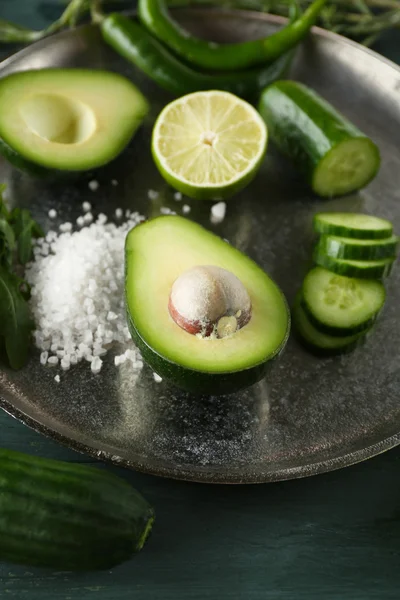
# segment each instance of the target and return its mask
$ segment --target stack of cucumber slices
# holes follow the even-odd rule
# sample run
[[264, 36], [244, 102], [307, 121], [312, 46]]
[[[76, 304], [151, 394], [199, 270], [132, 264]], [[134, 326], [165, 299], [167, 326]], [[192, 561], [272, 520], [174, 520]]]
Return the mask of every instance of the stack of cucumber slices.
[[400, 238], [393, 234], [393, 226], [389, 221], [369, 215], [350, 213], [317, 213], [314, 218], [314, 230], [319, 235], [314, 251], [314, 261], [316, 265], [306, 276], [293, 308], [293, 322], [299, 336], [309, 348], [324, 353], [339, 353], [350, 350], [363, 341], [370, 330], [384, 305], [386, 296], [385, 288], [381, 279], [389, 275], [396, 258]]

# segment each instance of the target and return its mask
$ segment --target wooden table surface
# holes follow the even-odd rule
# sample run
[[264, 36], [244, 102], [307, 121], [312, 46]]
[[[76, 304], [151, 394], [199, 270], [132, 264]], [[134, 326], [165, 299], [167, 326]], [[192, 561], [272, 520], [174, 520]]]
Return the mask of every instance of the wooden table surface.
[[[126, 478], [146, 496], [156, 508], [157, 520], [151, 540], [145, 550], [132, 561], [110, 571], [97, 573], [75, 574], [42, 570], [0, 563], [0, 600], [23, 600], [229, 600], [399, 600], [400, 593], [400, 449], [396, 449], [360, 465], [309, 479], [256, 486], [223, 487], [175, 482], [112, 468], [111, 470]], [[76, 462], [91, 462], [90, 458], [79, 455], [40, 436], [1, 412], [0, 417], [0, 446], [38, 455]], [[40, 27], [56, 17], [61, 4], [60, 0], [0, 0], [0, 18], [11, 19], [32, 27]], [[400, 31], [384, 39], [376, 49], [400, 63]]]

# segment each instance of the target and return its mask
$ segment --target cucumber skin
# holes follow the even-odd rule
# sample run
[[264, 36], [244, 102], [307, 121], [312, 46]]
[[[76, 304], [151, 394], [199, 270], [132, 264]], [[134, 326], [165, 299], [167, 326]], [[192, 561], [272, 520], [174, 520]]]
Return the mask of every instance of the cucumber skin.
[[281, 80], [271, 84], [262, 93], [258, 108], [268, 127], [270, 138], [284, 155], [291, 159], [315, 192], [313, 184], [314, 175], [319, 164], [326, 155], [340, 143], [349, 139], [362, 138], [367, 140], [375, 147], [377, 162], [376, 169], [365, 185], [375, 177], [380, 167], [380, 156], [379, 151], [375, 144], [347, 119], [336, 111], [330, 104], [311, 90], [302, 84], [292, 81]]
[[316, 213], [313, 218], [313, 228], [315, 232], [321, 235], [323, 234], [362, 240], [380, 240], [390, 238], [393, 234], [393, 228], [388, 229], [383, 231], [383, 236], [382, 234], [382, 230], [365, 230], [361, 229], [357, 230], [342, 226], [325, 223], [319, 220], [319, 217], [325, 213]]
[[304, 298], [302, 296], [301, 302], [301, 306], [312, 325], [320, 332], [335, 337], [345, 337], [359, 333], [365, 332], [373, 326], [381, 312], [379, 311], [364, 322], [356, 326], [347, 328], [329, 326], [323, 323], [316, 318]]
[[364, 334], [359, 336], [355, 341], [345, 345], [339, 348], [326, 348], [314, 345], [313, 343], [305, 339], [299, 331], [294, 327], [294, 334], [296, 338], [310, 353], [317, 357], [325, 357], [336, 356], [350, 353], [362, 345], [366, 342], [366, 334], [369, 330]]
[[[352, 336], [341, 336], [345, 338], [353, 337], [354, 339], [334, 348], [318, 345], [307, 336], [302, 329], [301, 323], [302, 319], [308, 321], [312, 327], [316, 328], [310, 320], [302, 305], [302, 294], [300, 290], [296, 295], [292, 310], [292, 315], [293, 329], [295, 336], [311, 353], [317, 356], [332, 356], [350, 352], [365, 342], [367, 336], [371, 330], [371, 328], [357, 334], [353, 334]], [[342, 337], [337, 337], [339, 343]], [[323, 331], [321, 335], [326, 335]]]
[[342, 346], [334, 348], [329, 348], [317, 345], [309, 339], [307, 339], [301, 331], [301, 327], [298, 323], [298, 320], [296, 316], [296, 311], [303, 308], [299, 304], [300, 300], [296, 299], [295, 303], [292, 310], [292, 318], [294, 335], [303, 346], [312, 354], [318, 357], [324, 357], [335, 356], [349, 353], [358, 347], [364, 344], [367, 338], [370, 328], [356, 336], [355, 340]]
[[196, 395], [210, 395], [214, 396], [231, 394], [247, 388], [257, 383], [266, 376], [275, 360], [282, 354], [290, 334], [290, 312], [287, 306], [288, 324], [285, 337], [280, 346], [268, 360], [253, 367], [240, 371], [228, 373], [210, 373], [192, 370], [170, 361], [152, 349], [145, 341], [137, 330], [128, 310], [127, 315], [128, 326], [133, 340], [147, 363], [161, 377], [177, 387]]
[[130, 558], [141, 549], [149, 534], [154, 520], [154, 511], [144, 498], [124, 480], [108, 472], [88, 466], [35, 457], [0, 448], [0, 560], [61, 570], [86, 570], [109, 569]]
[[318, 253], [327, 255], [334, 258], [352, 260], [365, 260], [370, 261], [388, 258], [395, 258], [399, 244], [399, 237], [396, 242], [387, 243], [390, 238], [376, 241], [382, 243], [382, 245], [377, 245], [371, 244], [371, 246], [365, 245], [366, 246], [357, 245], [357, 239], [354, 244], [345, 241], [345, 238], [341, 239], [335, 236], [322, 235], [319, 240], [316, 247]]
[[359, 268], [354, 265], [341, 263], [335, 258], [315, 250], [314, 257], [315, 264], [331, 271], [339, 275], [350, 277], [368, 279], [382, 279], [390, 276], [396, 259], [390, 260], [389, 258], [386, 265], [378, 265], [374, 267], [370, 266], [367, 268]]

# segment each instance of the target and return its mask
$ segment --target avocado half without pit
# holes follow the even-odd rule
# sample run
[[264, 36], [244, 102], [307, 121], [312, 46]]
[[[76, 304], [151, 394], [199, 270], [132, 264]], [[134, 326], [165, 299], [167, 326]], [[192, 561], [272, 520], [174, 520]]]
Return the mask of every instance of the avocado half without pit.
[[110, 162], [124, 149], [148, 112], [148, 103], [139, 90], [127, 79], [115, 73], [98, 70], [76, 69], [44, 69], [12, 74], [0, 80], [0, 152], [14, 165], [33, 174], [44, 175], [49, 171], [82, 171], [92, 169]]
[[223, 240], [197, 224], [179, 216], [161, 216], [141, 224], [130, 231], [126, 241], [125, 258], [126, 278], [125, 287], [128, 322], [132, 337], [145, 359], [154, 371], [177, 386], [194, 393], [215, 395], [232, 393], [252, 385], [264, 377], [272, 360], [280, 354], [286, 343], [290, 328], [290, 315], [284, 295], [275, 283], [256, 263]]

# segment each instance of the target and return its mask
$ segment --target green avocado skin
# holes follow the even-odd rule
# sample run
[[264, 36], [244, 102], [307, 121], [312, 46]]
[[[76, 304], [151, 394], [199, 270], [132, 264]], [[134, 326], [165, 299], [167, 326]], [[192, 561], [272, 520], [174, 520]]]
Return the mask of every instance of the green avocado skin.
[[263, 379], [268, 373], [272, 365], [281, 354], [286, 344], [290, 330], [290, 317], [288, 317], [288, 326], [285, 338], [273, 357], [264, 362], [246, 370], [228, 373], [209, 373], [192, 370], [170, 361], [163, 357], [152, 349], [143, 339], [138, 332], [128, 311], [127, 312], [128, 326], [133, 340], [140, 351], [144, 359], [159, 376], [180, 388], [196, 395], [225, 395], [235, 393], [251, 386]]
[[55, 170], [51, 170], [24, 159], [21, 155], [14, 150], [0, 137], [0, 154], [11, 164], [18, 169], [27, 173], [32, 176], [39, 178], [46, 179], [54, 177]]
[[54, 183], [66, 181], [75, 181], [88, 174], [87, 171], [75, 171], [52, 169], [47, 168], [25, 159], [5, 142], [1, 137], [0, 139], [0, 153], [12, 166], [34, 178]]

